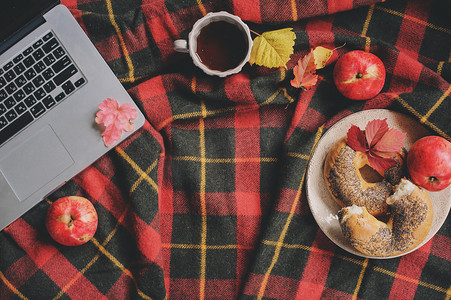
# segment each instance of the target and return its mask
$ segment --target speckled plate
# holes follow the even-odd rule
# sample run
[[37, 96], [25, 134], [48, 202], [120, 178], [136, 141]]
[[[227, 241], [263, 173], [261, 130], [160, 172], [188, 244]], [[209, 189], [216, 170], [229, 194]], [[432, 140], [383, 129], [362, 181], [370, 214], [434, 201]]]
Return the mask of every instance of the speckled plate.
[[417, 249], [423, 245], [433, 237], [444, 223], [450, 210], [451, 202], [451, 186], [439, 192], [429, 192], [434, 208], [434, 219], [430, 232], [424, 241], [414, 249], [401, 255], [384, 257], [379, 257], [367, 256], [359, 252], [344, 239], [338, 220], [336, 216], [340, 206], [332, 199], [326, 186], [323, 174], [323, 168], [325, 159], [332, 146], [341, 138], [346, 135], [347, 131], [353, 124], [359, 127], [363, 130], [368, 122], [375, 119], [386, 119], [390, 128], [396, 128], [401, 131], [407, 133], [404, 144], [404, 147], [408, 150], [415, 141], [422, 137], [431, 134], [421, 124], [405, 115], [385, 109], [376, 109], [358, 112], [344, 118], [332, 126], [319, 141], [310, 159], [307, 172], [307, 194], [309, 206], [316, 221], [327, 237], [340, 247], [349, 252], [362, 257], [381, 259], [393, 258], [399, 256], [404, 255]]

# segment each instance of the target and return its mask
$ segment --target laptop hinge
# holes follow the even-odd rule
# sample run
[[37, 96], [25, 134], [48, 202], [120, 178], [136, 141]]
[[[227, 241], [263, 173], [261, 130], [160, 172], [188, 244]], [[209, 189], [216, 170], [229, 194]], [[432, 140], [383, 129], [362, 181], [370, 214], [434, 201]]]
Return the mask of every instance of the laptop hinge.
[[0, 54], [4, 53], [7, 50], [14, 45], [28, 34], [41, 25], [46, 22], [43, 15], [56, 6], [62, 2], [60, 0], [56, 0], [48, 7], [38, 16], [34, 18], [25, 25], [18, 30], [8, 38], [1, 42], [0, 49]]
[[45, 20], [43, 16], [38, 16], [40, 17], [35, 18], [28, 23], [28, 24], [17, 31], [13, 34], [0, 45], [0, 54], [1, 54], [7, 50], [39, 26], [43, 24]]

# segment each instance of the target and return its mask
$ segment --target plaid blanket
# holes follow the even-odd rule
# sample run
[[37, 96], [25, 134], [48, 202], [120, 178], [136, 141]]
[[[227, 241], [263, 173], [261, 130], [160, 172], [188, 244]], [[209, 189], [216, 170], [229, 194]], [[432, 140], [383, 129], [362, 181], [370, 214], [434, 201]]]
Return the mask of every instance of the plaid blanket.
[[[317, 141], [335, 122], [354, 112], [375, 108], [386, 108], [407, 114], [435, 133], [451, 140], [450, 42], [449, 1], [402, 0], [381, 2], [373, 0], [234, 0], [230, 1], [210, 0], [63, 0], [148, 119], [144, 127], [0, 233], [0, 299], [268, 299], [451, 299], [451, 237], [449, 217], [436, 235], [420, 249], [402, 257], [388, 260], [372, 260], [353, 255], [336, 246], [318, 227], [307, 204], [304, 180], [307, 163]], [[228, 11], [239, 16], [257, 33], [290, 26], [296, 33], [295, 52], [285, 69], [271, 69], [247, 65], [241, 73], [225, 78], [208, 77], [194, 66], [188, 55], [173, 52], [173, 41], [187, 36], [194, 22], [209, 11]], [[340, 46], [339, 54], [358, 49], [373, 52], [382, 59], [387, 69], [386, 83], [381, 93], [369, 101], [351, 101], [340, 96], [333, 83], [331, 66], [321, 71], [318, 84], [309, 90], [295, 89], [289, 85], [294, 64], [313, 47], [320, 45]], [[92, 241], [77, 247], [64, 247], [53, 242], [45, 229], [44, 220], [49, 204], [66, 195], [80, 195], [92, 201], [99, 215], [99, 227]]]

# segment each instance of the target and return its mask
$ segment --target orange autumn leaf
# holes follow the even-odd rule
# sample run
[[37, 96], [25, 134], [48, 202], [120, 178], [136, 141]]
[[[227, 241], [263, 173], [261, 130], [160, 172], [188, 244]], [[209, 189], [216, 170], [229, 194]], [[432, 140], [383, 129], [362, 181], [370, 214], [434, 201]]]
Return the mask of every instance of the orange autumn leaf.
[[105, 128], [101, 135], [103, 138], [104, 143], [107, 147], [119, 140], [122, 135], [123, 131], [129, 132], [134, 129], [134, 124], [130, 121], [137, 118], [138, 116], [136, 109], [131, 104], [127, 103], [121, 105], [114, 99], [108, 98], [102, 102], [99, 106], [99, 110], [96, 114], [95, 122], [98, 124], [103, 124]]
[[330, 63], [331, 59], [336, 52], [334, 51], [344, 46], [344, 43], [342, 46], [331, 49], [322, 46], [318, 46], [310, 50], [310, 53], [303, 57], [298, 60], [297, 65], [293, 69], [293, 73], [295, 77], [290, 83], [293, 87], [300, 88], [308, 89], [316, 84], [319, 76], [315, 74], [317, 70], [323, 68]]
[[292, 86], [298, 88], [303, 87], [301, 88], [307, 89], [313, 86], [317, 83], [318, 75], [315, 74], [316, 70], [315, 59], [314, 61], [313, 51], [310, 51], [310, 53], [302, 58], [299, 59], [297, 65], [293, 69], [294, 79], [290, 81]]

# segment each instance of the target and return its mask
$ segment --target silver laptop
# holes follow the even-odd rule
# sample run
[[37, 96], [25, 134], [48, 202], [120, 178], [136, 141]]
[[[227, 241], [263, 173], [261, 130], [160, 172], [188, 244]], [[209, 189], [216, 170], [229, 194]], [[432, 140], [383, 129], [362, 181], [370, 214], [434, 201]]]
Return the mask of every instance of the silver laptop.
[[108, 98], [115, 98], [120, 104], [132, 103], [138, 111], [138, 118], [133, 121], [137, 130], [144, 124], [144, 117], [66, 7], [53, 0], [1, 0], [0, 5], [0, 231], [28, 210], [132, 133], [124, 133], [121, 140], [109, 147], [105, 146], [100, 135], [103, 129], [95, 123], [95, 115], [101, 102]]

